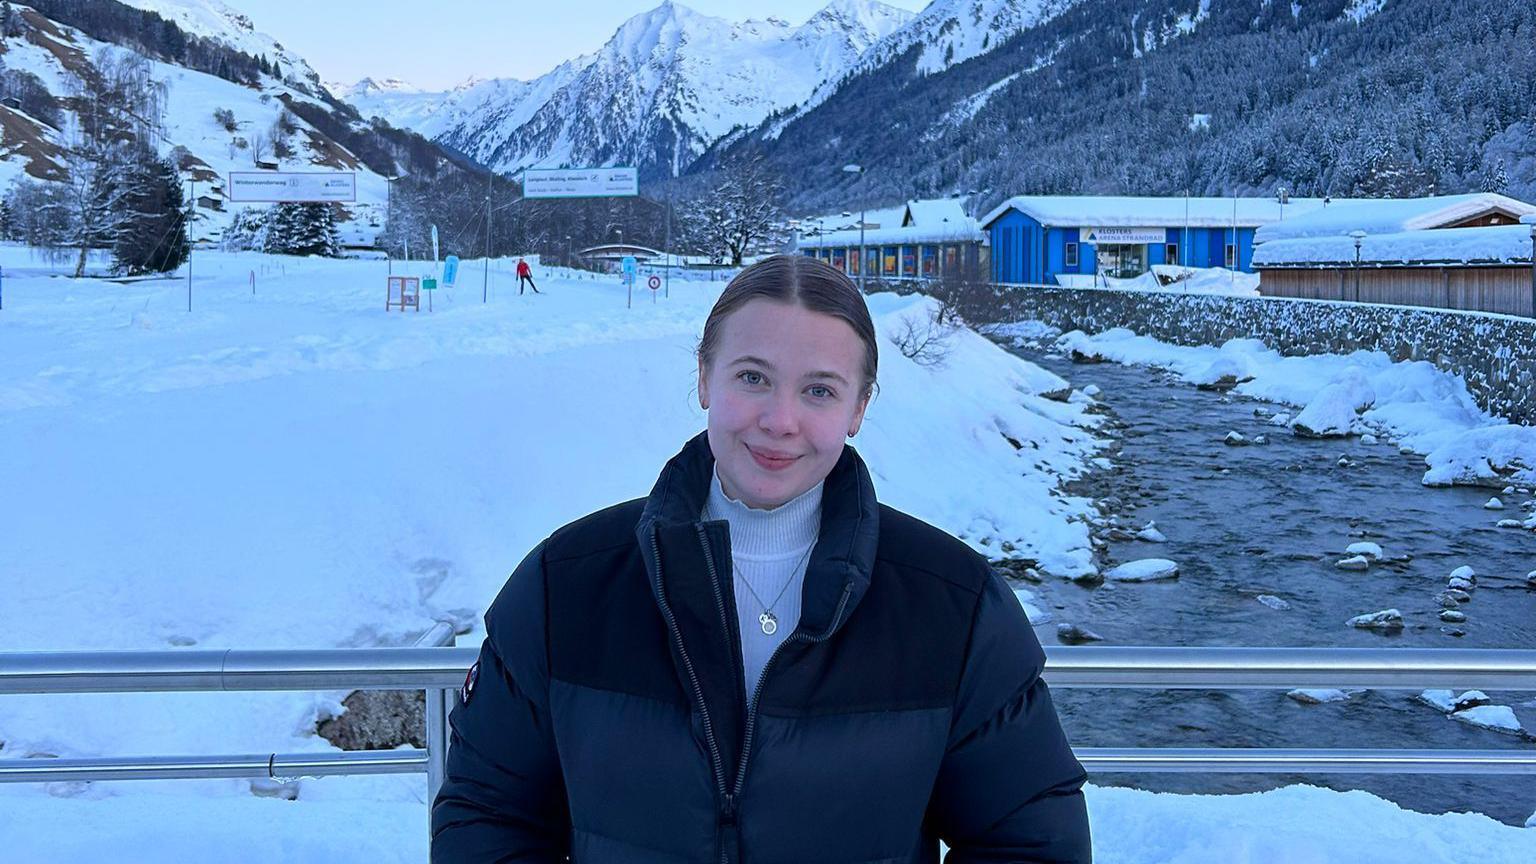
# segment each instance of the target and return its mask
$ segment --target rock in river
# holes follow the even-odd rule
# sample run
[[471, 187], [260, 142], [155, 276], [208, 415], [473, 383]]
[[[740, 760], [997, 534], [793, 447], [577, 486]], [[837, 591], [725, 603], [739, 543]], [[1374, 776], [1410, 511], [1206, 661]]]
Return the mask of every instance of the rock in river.
[[1105, 574], [1105, 578], [1112, 581], [1129, 582], [1142, 582], [1163, 580], [1176, 578], [1180, 575], [1178, 565], [1169, 559], [1150, 558], [1128, 562], [1112, 568]]

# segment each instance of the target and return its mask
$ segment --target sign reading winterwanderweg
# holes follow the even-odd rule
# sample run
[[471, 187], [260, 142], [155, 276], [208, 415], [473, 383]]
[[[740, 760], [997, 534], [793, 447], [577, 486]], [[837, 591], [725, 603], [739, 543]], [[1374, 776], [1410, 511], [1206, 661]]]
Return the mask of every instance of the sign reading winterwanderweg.
[[630, 197], [638, 195], [638, 180], [637, 169], [630, 167], [550, 169], [529, 169], [524, 172], [524, 198]]
[[261, 202], [273, 203], [284, 202], [356, 202], [356, 172], [288, 172], [260, 171], [256, 172], [233, 172], [229, 174], [226, 196], [229, 201], [250, 203]]

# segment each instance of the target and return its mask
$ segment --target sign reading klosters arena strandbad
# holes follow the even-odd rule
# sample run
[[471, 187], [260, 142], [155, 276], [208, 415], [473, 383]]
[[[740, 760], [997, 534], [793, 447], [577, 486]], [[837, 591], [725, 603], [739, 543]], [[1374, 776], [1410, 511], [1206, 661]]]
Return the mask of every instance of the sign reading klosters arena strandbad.
[[356, 174], [352, 172], [289, 172], [261, 171], [257, 172], [230, 172], [228, 180], [227, 197], [230, 202], [256, 203], [309, 202], [356, 202]]
[[630, 167], [611, 167], [605, 168], [543, 169], [529, 169], [524, 172], [524, 198], [628, 197], [638, 195], [638, 178], [637, 169]]

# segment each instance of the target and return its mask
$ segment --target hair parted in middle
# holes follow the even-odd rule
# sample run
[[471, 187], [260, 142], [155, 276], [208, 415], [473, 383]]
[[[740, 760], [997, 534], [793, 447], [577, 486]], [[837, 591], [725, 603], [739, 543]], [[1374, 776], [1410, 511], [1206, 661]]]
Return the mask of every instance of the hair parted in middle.
[[707, 370], [713, 363], [724, 320], [752, 299], [765, 299], [787, 304], [796, 304], [812, 312], [830, 315], [845, 321], [864, 344], [863, 379], [860, 396], [867, 399], [874, 391], [878, 368], [878, 340], [866, 302], [855, 284], [846, 274], [826, 263], [806, 256], [781, 254], [768, 257], [744, 269], [732, 279], [720, 296], [707, 318], [697, 351], [698, 358]]

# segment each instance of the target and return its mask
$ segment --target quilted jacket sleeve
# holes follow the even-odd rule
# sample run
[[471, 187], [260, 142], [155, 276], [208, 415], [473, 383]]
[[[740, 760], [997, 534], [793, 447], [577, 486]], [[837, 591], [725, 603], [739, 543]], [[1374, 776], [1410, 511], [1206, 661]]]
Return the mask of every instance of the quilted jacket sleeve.
[[445, 781], [432, 807], [431, 861], [443, 864], [476, 864], [492, 862], [562, 862], [568, 852], [569, 824], [565, 792], [550, 721], [542, 544], [520, 564], [486, 615], [487, 635], [480, 653], [469, 698], [450, 715], [451, 741]]
[[1091, 861], [1090, 833], [1082, 787], [1086, 774], [1069, 747], [1041, 674], [1045, 656], [1018, 601], [996, 573], [987, 578], [976, 610], [947, 751], [929, 810], [929, 822], [951, 850], [945, 864], [980, 864], [986, 862], [1073, 864]]

